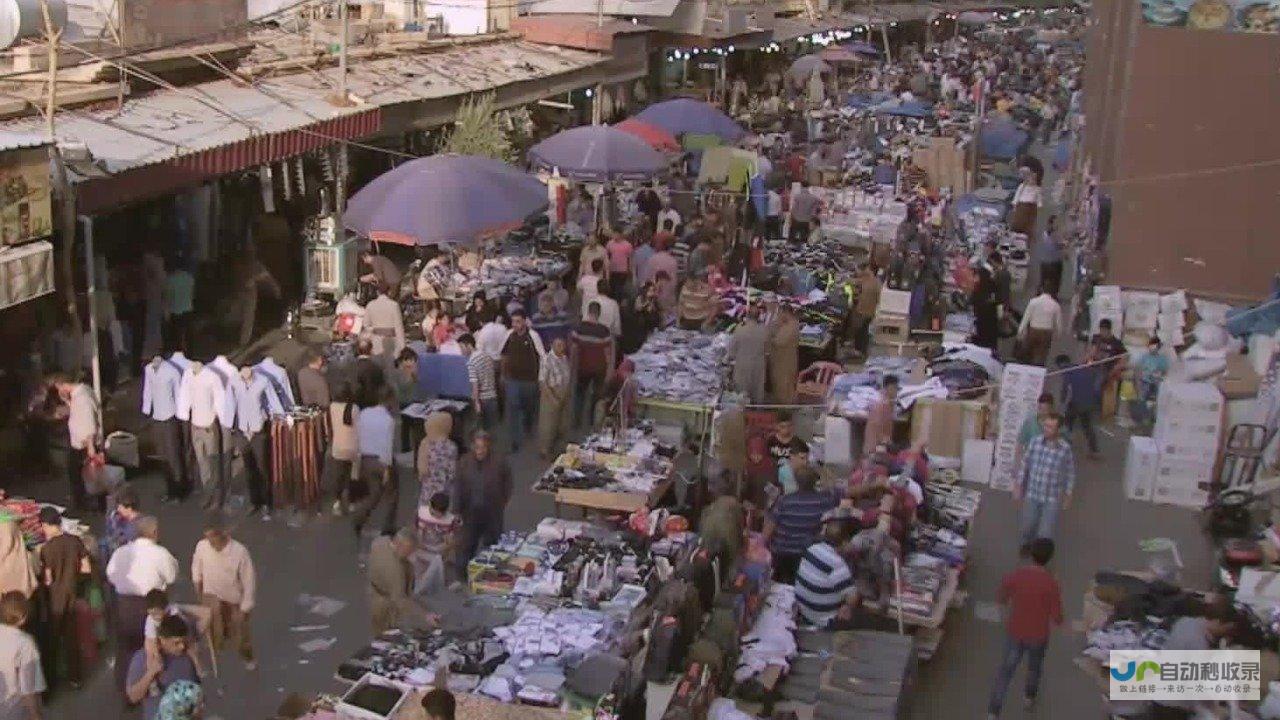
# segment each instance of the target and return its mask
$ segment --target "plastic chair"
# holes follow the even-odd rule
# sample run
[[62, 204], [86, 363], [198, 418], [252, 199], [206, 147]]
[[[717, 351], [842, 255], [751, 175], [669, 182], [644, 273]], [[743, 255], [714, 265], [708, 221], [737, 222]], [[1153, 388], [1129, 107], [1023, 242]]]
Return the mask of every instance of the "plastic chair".
[[797, 379], [797, 394], [798, 402], [805, 403], [820, 403], [824, 401], [829, 393], [835, 377], [844, 373], [844, 367], [838, 363], [819, 361], [814, 363], [800, 373]]

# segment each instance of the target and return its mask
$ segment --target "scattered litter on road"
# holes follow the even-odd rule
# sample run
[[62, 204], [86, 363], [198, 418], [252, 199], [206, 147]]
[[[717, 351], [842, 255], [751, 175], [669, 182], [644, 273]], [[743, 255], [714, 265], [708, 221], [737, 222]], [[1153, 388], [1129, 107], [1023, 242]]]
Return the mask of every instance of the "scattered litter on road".
[[299, 644], [299, 649], [306, 653], [314, 653], [320, 651], [327, 650], [337, 643], [337, 637], [331, 637], [329, 638], [319, 638], [310, 640]]
[[998, 603], [990, 601], [976, 601], [974, 604], [974, 614], [977, 619], [986, 622], [1000, 624], [1003, 620], [1003, 614], [1001, 606]]
[[298, 596], [298, 603], [306, 607], [308, 612], [328, 618], [339, 612], [346, 606], [346, 602], [335, 599], [322, 596], [314, 596], [307, 594], [302, 594]]
[[322, 624], [320, 625], [301, 625], [293, 626], [289, 629], [294, 632], [310, 632], [326, 630], [330, 627], [328, 624]]

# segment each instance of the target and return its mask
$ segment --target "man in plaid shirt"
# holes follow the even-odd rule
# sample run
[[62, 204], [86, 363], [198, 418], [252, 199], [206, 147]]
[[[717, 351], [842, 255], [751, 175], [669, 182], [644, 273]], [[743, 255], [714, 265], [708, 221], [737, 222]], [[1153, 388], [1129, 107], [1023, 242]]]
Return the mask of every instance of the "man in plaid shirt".
[[1038, 538], [1053, 538], [1058, 512], [1069, 505], [1074, 486], [1076, 472], [1073, 451], [1069, 442], [1060, 435], [1061, 417], [1055, 413], [1041, 418], [1042, 435], [1031, 440], [1027, 447], [1019, 480], [1014, 487], [1015, 500], [1021, 501], [1020, 542], [1024, 544]]

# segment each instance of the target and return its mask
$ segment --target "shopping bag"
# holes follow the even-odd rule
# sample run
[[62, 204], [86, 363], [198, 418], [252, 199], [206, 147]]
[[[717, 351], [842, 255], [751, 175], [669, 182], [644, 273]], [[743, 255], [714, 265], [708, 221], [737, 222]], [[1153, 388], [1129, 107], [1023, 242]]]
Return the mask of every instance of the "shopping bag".
[[116, 466], [107, 466], [105, 455], [98, 453], [87, 456], [81, 470], [81, 475], [86, 493], [90, 496], [96, 496], [106, 494], [112, 490], [111, 479], [112, 474], [107, 468]]

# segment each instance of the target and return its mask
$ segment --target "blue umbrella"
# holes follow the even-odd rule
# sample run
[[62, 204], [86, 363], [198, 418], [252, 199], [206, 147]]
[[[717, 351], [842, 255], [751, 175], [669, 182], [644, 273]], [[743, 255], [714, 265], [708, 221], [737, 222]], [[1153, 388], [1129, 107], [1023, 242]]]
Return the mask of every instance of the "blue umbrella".
[[678, 98], [649, 106], [637, 115], [638, 119], [666, 130], [674, 135], [689, 133], [716, 135], [730, 142], [738, 140], [746, 133], [738, 124], [714, 106], [701, 101], [685, 98]]
[[982, 157], [999, 160], [1009, 160], [1018, 156], [1025, 147], [1029, 138], [1028, 133], [1024, 131], [1012, 120], [1005, 118], [994, 117], [985, 119], [981, 128], [979, 147]]
[[877, 114], [903, 117], [924, 118], [933, 116], [933, 110], [931, 105], [921, 100], [912, 100], [907, 102], [895, 101], [882, 104], [874, 109]]
[[893, 98], [892, 94], [887, 92], [879, 91], [868, 91], [866, 92], [854, 92], [849, 94], [846, 98], [845, 104], [849, 107], [856, 109], [867, 109], [881, 104]]
[[581, 126], [563, 131], [539, 143], [529, 150], [528, 157], [531, 164], [542, 169], [557, 169], [562, 176], [580, 181], [603, 182], [618, 180], [645, 180], [661, 173], [667, 167], [665, 158], [639, 137], [613, 127], [601, 126]]
[[485, 157], [454, 155], [437, 155], [410, 161], [378, 177], [350, 198], [343, 220], [347, 228], [375, 240], [411, 244], [461, 244], [473, 242], [481, 237], [518, 226], [531, 215], [547, 208], [548, 200], [546, 186], [536, 178], [503, 162]]

